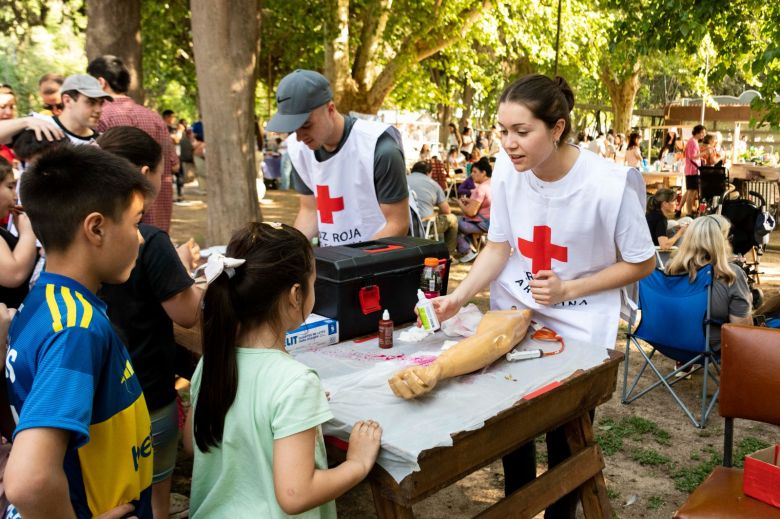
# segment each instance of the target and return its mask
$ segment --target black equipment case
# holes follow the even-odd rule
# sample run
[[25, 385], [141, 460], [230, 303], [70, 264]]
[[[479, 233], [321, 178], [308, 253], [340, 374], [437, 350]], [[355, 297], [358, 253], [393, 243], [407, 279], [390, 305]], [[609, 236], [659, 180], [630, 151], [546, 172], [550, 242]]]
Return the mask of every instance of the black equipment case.
[[377, 332], [383, 309], [387, 309], [396, 325], [411, 322], [417, 318], [414, 309], [425, 257], [434, 257], [444, 260], [442, 295], [446, 294], [449, 265], [448, 249], [444, 243], [412, 237], [395, 237], [343, 246], [315, 248], [317, 276], [315, 286], [315, 300], [314, 313], [339, 320], [339, 340], [348, 340], [355, 337]]

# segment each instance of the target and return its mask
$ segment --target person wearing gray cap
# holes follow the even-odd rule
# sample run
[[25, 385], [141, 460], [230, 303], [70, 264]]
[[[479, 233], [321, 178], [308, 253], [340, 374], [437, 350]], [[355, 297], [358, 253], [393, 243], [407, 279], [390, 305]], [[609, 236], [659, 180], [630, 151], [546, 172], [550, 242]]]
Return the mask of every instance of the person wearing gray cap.
[[321, 246], [345, 245], [383, 237], [407, 235], [409, 227], [409, 204], [407, 180], [400, 133], [392, 126], [339, 113], [333, 101], [332, 89], [327, 79], [319, 73], [308, 70], [297, 70], [282, 78], [276, 92], [277, 112], [267, 124], [267, 131], [292, 134], [287, 138], [288, 151], [293, 167], [292, 176], [293, 184], [300, 195], [300, 208], [294, 225], [309, 238], [317, 237]]
[[52, 116], [40, 114], [33, 114], [34, 117], [50, 122], [59, 127], [74, 145], [93, 144], [98, 135], [96, 130], [102, 111], [104, 100], [114, 100], [110, 95], [103, 91], [98, 81], [90, 75], [78, 74], [66, 77], [61, 88], [61, 94], [63, 107], [62, 112], [59, 116]]

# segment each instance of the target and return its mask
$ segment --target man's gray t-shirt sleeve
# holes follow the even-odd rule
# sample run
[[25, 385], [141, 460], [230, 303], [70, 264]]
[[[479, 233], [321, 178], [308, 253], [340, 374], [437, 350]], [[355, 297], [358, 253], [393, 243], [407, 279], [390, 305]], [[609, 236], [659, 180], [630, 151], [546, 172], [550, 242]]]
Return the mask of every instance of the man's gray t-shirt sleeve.
[[295, 191], [302, 195], [314, 195], [313, 191], [304, 183], [299, 174], [291, 162], [291, 177], [292, 185]]
[[392, 204], [408, 198], [408, 186], [406, 176], [406, 168], [403, 153], [395, 139], [389, 133], [384, 133], [378, 139], [375, 151], [374, 162], [374, 181], [378, 203]]

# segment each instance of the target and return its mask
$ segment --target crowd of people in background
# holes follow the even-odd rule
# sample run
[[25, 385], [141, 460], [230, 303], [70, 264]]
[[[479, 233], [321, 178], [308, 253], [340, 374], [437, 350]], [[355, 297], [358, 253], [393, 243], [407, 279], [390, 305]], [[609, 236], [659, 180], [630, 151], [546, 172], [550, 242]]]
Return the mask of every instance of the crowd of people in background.
[[[15, 91], [7, 85], [0, 87], [0, 248], [0, 303], [8, 308], [33, 307], [39, 300], [54, 323], [53, 332], [73, 327], [78, 313], [80, 328], [104, 338], [86, 341], [80, 355], [93, 356], [94, 364], [86, 365], [83, 359], [68, 359], [69, 334], [55, 335], [48, 350], [41, 350], [43, 343], [33, 341], [29, 349], [19, 348], [8, 359], [10, 402], [22, 414], [3, 422], [0, 467], [6, 466], [7, 486], [0, 486], [0, 507], [8, 517], [64, 509], [58, 493], [33, 493], [29, 477], [42, 470], [48, 474], [44, 486], [66, 480], [71, 492], [70, 502], [79, 518], [101, 514], [116, 491], [128, 492], [126, 513], [134, 508], [139, 517], [168, 517], [170, 511], [186, 512], [186, 498], [171, 495], [171, 478], [178, 450], [180, 408], [175, 386], [177, 375], [191, 376], [192, 367], [177, 361], [177, 347], [173, 339], [173, 322], [187, 328], [197, 323], [203, 291], [194, 287], [190, 274], [200, 256], [194, 239], [176, 247], [169, 236], [175, 175], [176, 200], [181, 200], [183, 181], [196, 177], [195, 158], [205, 154], [202, 127], [190, 128], [169, 109], [159, 114], [128, 97], [129, 71], [118, 58], [108, 55], [91, 60], [85, 74], [63, 75], [48, 72], [38, 81], [38, 108], [28, 115], [17, 116]], [[118, 394], [100, 381], [113, 375], [126, 386], [129, 400], [105, 400], [103, 396]], [[103, 463], [118, 460], [107, 483], [95, 483], [94, 462]], [[46, 400], [64, 395], [72, 395], [56, 410], [37, 415], [33, 409]], [[140, 449], [134, 468], [127, 469], [117, 449], [131, 449]], [[76, 228], [86, 214], [100, 215], [85, 237]], [[8, 332], [18, 345], [30, 337], [27, 325]], [[65, 362], [86, 378], [58, 376]], [[99, 424], [114, 423], [123, 431], [121, 439]], [[47, 448], [45, 467], [30, 452]], [[142, 460], [154, 449], [154, 464]], [[44, 383], [51, 393], [40, 393]]]

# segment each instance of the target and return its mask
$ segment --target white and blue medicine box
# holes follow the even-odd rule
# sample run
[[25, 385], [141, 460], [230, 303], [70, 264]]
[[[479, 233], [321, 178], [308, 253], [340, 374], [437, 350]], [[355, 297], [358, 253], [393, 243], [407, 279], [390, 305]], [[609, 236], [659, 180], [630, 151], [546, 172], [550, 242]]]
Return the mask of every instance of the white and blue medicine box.
[[287, 350], [303, 347], [311, 347], [326, 346], [338, 343], [339, 339], [339, 331], [338, 320], [325, 317], [312, 313], [301, 326], [293, 330], [287, 332], [285, 341]]

